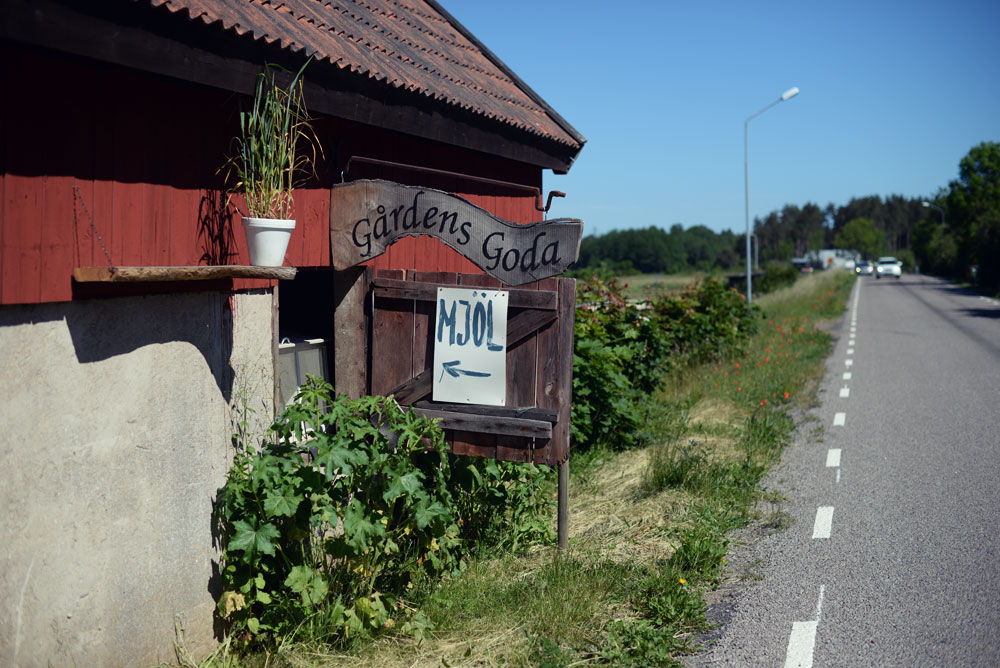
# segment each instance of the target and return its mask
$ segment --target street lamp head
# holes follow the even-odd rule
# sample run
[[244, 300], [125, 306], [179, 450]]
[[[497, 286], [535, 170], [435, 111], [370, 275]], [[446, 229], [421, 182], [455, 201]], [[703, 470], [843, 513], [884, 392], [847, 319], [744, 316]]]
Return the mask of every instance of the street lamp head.
[[781, 100], [785, 101], [795, 96], [800, 92], [796, 86], [782, 93]]
[[926, 201], [922, 201], [922, 206], [926, 208], [930, 207], [931, 206], [930, 202]]

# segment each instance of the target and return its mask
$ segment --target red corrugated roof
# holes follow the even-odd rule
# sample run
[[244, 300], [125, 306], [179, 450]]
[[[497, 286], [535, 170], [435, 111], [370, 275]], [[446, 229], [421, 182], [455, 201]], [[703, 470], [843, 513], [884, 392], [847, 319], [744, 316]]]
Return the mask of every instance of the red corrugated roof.
[[306, 55], [397, 88], [403, 88], [577, 149], [581, 148], [585, 140], [452, 17], [434, 3], [417, 0], [140, 0], [204, 23]]

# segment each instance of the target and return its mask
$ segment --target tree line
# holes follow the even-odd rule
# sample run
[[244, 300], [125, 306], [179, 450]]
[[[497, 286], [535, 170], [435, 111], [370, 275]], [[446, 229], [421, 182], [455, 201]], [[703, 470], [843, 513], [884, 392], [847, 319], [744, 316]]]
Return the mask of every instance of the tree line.
[[680, 224], [675, 224], [667, 231], [654, 226], [643, 229], [616, 230], [600, 235], [589, 235], [581, 241], [580, 253], [576, 268], [602, 268], [620, 275], [632, 273], [683, 273], [693, 271], [711, 271], [718, 268], [728, 269], [740, 263], [741, 257], [736, 248], [743, 237], [728, 231], [717, 233], [704, 226], [698, 225], [685, 230]]
[[[866, 260], [889, 254], [901, 259], [908, 269], [964, 280], [974, 280], [990, 292], [1000, 291], [1000, 143], [986, 141], [972, 148], [960, 162], [958, 176], [931, 198], [908, 198], [901, 195], [855, 197], [843, 205], [788, 205], [754, 221], [760, 263], [785, 262], [822, 248], [844, 248], [858, 251]], [[745, 236], [730, 231], [716, 232], [700, 225], [685, 229], [677, 223], [668, 231], [652, 226], [642, 229], [619, 230], [583, 238], [577, 268], [602, 268], [618, 273], [681, 273], [693, 271], [729, 271], [744, 266]]]

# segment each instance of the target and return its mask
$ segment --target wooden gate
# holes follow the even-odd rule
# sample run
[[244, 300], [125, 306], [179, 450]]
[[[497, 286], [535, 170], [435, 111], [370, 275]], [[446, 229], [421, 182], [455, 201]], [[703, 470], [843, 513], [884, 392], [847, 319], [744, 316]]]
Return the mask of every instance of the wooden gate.
[[[437, 272], [410, 272], [383, 270], [374, 276], [369, 268], [365, 272], [367, 349], [366, 391], [373, 395], [393, 395], [398, 403], [428, 417], [439, 419], [454, 453], [554, 466], [568, 459], [575, 299], [575, 279], [550, 278], [512, 288], [487, 275]], [[506, 407], [442, 403], [431, 400], [435, 301], [439, 285], [505, 289], [509, 294], [506, 367]]]

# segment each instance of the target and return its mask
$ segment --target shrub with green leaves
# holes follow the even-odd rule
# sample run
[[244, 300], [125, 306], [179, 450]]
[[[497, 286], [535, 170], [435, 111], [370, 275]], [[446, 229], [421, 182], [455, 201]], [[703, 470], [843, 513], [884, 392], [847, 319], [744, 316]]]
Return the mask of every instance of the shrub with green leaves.
[[644, 441], [642, 404], [663, 380], [665, 372], [688, 364], [741, 354], [758, 327], [760, 312], [756, 306], [747, 304], [743, 296], [718, 281], [710, 280], [689, 286], [678, 294], [663, 295], [641, 307], [626, 300], [621, 287], [614, 279], [604, 280], [593, 277], [579, 284], [575, 328], [572, 429], [573, 445], [578, 451], [600, 445], [618, 449], [641, 445]]
[[572, 438], [576, 448], [587, 448], [602, 444], [617, 448], [639, 445], [638, 430], [641, 422], [640, 401], [657, 387], [667, 366], [672, 345], [670, 334], [646, 314], [627, 302], [620, 286], [614, 278], [606, 281], [593, 277], [579, 284], [576, 315], [573, 389]]
[[766, 294], [782, 288], [793, 286], [801, 275], [799, 269], [792, 265], [787, 263], [777, 262], [769, 262], [764, 269], [764, 275], [753, 283], [753, 290], [755, 296]]
[[330, 385], [312, 377], [271, 428], [271, 439], [258, 450], [250, 447], [237, 453], [226, 484], [219, 492], [216, 508], [223, 540], [222, 593], [218, 612], [247, 640], [283, 637], [305, 623], [321, 622], [334, 637], [420, 620], [408, 620], [400, 596], [419, 572], [436, 574], [458, 568], [461, 542], [453, 498], [448, 486], [449, 463], [442, 431], [430, 420], [398, 409], [392, 400], [381, 397], [334, 398]]
[[534, 543], [551, 541], [554, 537], [551, 522], [554, 497], [550, 493], [551, 468], [545, 466], [497, 461], [493, 459], [451, 456], [451, 474], [448, 483], [452, 492], [462, 538], [469, 549], [500, 548], [517, 552]]
[[662, 327], [671, 333], [675, 354], [683, 358], [683, 362], [700, 362], [743, 354], [751, 337], [757, 332], [760, 318], [760, 309], [755, 305], [747, 304], [744, 296], [716, 280], [707, 280], [687, 287], [677, 295], [665, 295], [651, 303], [655, 319]]

